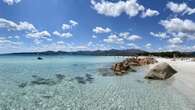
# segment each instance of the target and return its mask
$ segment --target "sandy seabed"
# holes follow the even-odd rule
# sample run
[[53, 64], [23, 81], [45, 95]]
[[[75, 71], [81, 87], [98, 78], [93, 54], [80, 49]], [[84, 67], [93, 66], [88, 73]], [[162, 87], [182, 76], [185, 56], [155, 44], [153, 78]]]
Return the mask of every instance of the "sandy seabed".
[[[99, 74], [98, 69], [109, 67], [111, 66], [113, 62], [109, 63], [99, 63], [95, 62], [86, 63], [88, 60], [88, 58], [81, 63], [75, 62], [71, 64], [65, 60], [61, 59], [57, 62], [55, 57], [52, 63], [50, 59], [42, 62], [33, 61], [25, 62], [20, 61], [20, 63], [17, 62], [13, 63], [12, 62], [0, 64], [0, 110], [195, 110], [195, 92], [194, 94], [195, 87], [195, 83], [193, 69], [195, 62], [183, 61], [178, 60], [176, 61], [171, 61], [170, 59], [158, 58], [156, 59], [160, 62], [166, 62], [179, 72], [172, 77], [172, 78], [168, 80], [162, 81], [155, 80], [155, 81], [143, 79], [150, 68], [157, 64], [137, 68], [137, 72], [132, 73], [122, 76], [110, 76], [104, 77]], [[43, 78], [50, 78], [54, 81], [56, 73], [60, 74], [65, 75], [64, 79], [58, 83], [54, 85], [33, 85], [29, 84], [32, 79], [32, 75], [37, 75]], [[90, 74], [93, 80], [87, 81], [83, 80], [83, 79], [86, 74]], [[19, 87], [17, 86], [25, 81], [29, 83], [24, 87]], [[26, 61], [30, 60], [27, 57]], [[49, 75], [50, 77], [46, 77]]]

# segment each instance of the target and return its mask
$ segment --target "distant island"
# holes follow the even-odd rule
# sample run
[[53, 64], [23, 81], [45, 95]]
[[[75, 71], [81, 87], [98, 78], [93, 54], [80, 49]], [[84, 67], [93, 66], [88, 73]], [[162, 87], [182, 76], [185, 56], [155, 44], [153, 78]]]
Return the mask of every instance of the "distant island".
[[99, 56], [142, 56], [140, 55], [147, 56], [154, 56], [167, 57], [171, 58], [175, 56], [178, 57], [195, 57], [195, 52], [181, 52], [177, 51], [167, 52], [148, 52], [143, 50], [137, 49], [130, 49], [122, 50], [113, 49], [109, 50], [104, 50], [88, 51], [77, 51], [73, 52], [59, 51], [52, 51], [36, 52], [27, 52], [15, 53], [1, 54], [1, 56], [6, 55], [21, 55], [25, 56], [32, 55], [82, 55]]

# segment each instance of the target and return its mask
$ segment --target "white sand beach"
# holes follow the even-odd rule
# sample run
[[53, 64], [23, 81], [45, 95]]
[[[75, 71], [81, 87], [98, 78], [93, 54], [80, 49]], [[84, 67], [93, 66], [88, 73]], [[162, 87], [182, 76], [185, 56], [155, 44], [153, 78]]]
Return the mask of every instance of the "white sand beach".
[[[177, 70], [177, 74], [176, 74], [170, 79], [167, 81], [169, 82], [171, 86], [175, 87], [178, 91], [186, 96], [190, 101], [195, 102], [195, 72], [194, 70], [195, 66], [195, 62], [189, 60], [181, 61], [180, 59], [176, 59], [176, 61], [172, 61], [171, 59], [159, 58], [156, 59], [160, 62], [159, 63], [163, 62], [167, 62], [169, 64], [176, 70]], [[155, 65], [151, 65], [152, 68]]]

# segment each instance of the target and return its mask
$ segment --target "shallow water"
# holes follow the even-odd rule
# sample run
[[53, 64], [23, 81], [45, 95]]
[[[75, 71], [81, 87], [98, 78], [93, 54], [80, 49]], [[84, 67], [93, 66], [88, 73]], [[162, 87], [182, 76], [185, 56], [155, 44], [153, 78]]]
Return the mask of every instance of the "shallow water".
[[[0, 110], [72, 110], [193, 110], [194, 106], [186, 97], [178, 92], [171, 86], [171, 82], [165, 81], [148, 81], [143, 78], [147, 67], [140, 69], [134, 73], [130, 73], [127, 75], [119, 77], [115, 76], [109, 76], [105, 77], [101, 75], [99, 69], [106, 68], [109, 73], [109, 68], [113, 62], [121, 61], [123, 58], [110, 57], [82, 56], [43, 56], [44, 60], [37, 60], [35, 56], [0, 56]], [[58, 77], [55, 75], [58, 74]]]

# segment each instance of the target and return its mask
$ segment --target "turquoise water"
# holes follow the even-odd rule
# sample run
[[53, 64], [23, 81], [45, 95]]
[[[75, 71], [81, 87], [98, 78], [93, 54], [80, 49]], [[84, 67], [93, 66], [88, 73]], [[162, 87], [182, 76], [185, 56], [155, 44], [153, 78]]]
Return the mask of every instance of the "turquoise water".
[[44, 60], [37, 60], [35, 56], [0, 56], [0, 110], [194, 110], [194, 103], [190, 102], [186, 97], [178, 92], [171, 86], [171, 82], [165, 81], [150, 81], [144, 79], [145, 72], [148, 70], [148, 67], [138, 68], [137, 72], [122, 76], [102, 76], [102, 73], [111, 72], [109, 68], [115, 62], [122, 60], [124, 58], [92, 56], [43, 56]]

